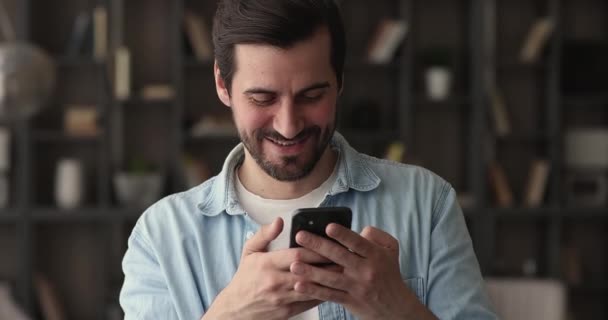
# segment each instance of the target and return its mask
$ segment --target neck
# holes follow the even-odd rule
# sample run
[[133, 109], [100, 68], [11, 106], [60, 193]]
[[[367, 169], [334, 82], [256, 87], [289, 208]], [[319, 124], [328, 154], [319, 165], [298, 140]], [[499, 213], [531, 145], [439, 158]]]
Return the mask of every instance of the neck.
[[333, 172], [337, 159], [337, 153], [328, 146], [312, 171], [307, 176], [295, 181], [279, 181], [269, 175], [260, 168], [245, 148], [245, 158], [242, 165], [237, 171], [240, 180], [244, 187], [251, 192], [263, 198], [281, 200], [298, 198], [307, 194], [321, 185]]

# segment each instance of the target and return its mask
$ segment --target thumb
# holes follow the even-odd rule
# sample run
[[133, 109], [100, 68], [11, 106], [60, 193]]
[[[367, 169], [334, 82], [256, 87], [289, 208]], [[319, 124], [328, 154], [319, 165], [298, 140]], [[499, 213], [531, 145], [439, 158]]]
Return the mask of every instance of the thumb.
[[257, 252], [265, 252], [269, 244], [272, 240], [276, 239], [281, 232], [283, 228], [283, 220], [280, 218], [276, 218], [272, 223], [262, 226], [260, 230], [250, 239], [245, 243], [243, 251], [243, 256], [248, 255]]

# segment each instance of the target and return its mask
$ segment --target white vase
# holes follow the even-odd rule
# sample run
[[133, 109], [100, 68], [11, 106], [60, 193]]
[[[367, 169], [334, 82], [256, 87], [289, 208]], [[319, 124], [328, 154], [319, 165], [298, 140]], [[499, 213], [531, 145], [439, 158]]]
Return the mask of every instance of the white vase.
[[448, 68], [435, 66], [427, 69], [425, 75], [427, 94], [429, 98], [434, 101], [440, 101], [446, 99], [449, 95], [451, 87], [451, 72]]
[[55, 199], [58, 207], [62, 209], [72, 209], [81, 205], [83, 196], [83, 171], [81, 162], [75, 159], [61, 159], [57, 165], [55, 181]]

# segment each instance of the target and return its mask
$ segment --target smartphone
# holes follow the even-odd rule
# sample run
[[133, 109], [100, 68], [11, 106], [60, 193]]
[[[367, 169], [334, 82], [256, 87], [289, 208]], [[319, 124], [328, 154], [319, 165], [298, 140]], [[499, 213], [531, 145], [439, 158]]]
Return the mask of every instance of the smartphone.
[[352, 214], [350, 208], [344, 207], [320, 207], [318, 208], [307, 208], [297, 209], [292, 216], [292, 221], [290, 237], [290, 248], [300, 247], [300, 245], [296, 243], [295, 238], [296, 235], [299, 231], [304, 230], [329, 239], [335, 242], [335, 240], [328, 237], [325, 231], [328, 224], [333, 223], [339, 224], [349, 229], [351, 228]]

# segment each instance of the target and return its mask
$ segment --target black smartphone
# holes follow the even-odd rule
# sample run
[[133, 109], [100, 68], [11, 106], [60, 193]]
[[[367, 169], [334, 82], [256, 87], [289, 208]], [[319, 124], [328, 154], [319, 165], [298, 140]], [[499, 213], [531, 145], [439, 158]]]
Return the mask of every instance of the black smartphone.
[[344, 207], [321, 207], [317, 208], [307, 208], [297, 209], [292, 216], [292, 221], [290, 237], [290, 248], [300, 247], [300, 245], [296, 243], [295, 238], [296, 235], [299, 231], [304, 230], [329, 239], [335, 241], [327, 236], [325, 231], [328, 224], [333, 223], [339, 224], [349, 229], [351, 228], [352, 214], [350, 208]]

